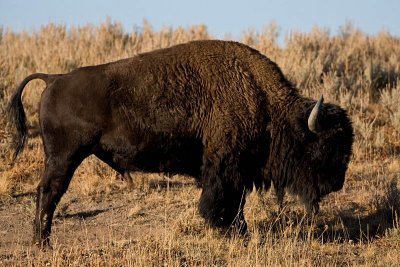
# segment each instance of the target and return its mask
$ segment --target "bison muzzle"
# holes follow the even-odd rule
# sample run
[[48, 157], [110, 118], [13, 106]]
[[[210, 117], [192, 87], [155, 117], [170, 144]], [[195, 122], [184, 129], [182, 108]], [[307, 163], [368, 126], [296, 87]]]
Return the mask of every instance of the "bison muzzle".
[[277, 65], [259, 52], [243, 44], [227, 41], [209, 41], [192, 42], [141, 54], [134, 57], [102, 65], [83, 67], [66, 74], [55, 75], [36, 73], [25, 78], [12, 98], [9, 110], [10, 120], [17, 130], [15, 135], [16, 157], [23, 147], [27, 136], [26, 120], [21, 98], [24, 87], [32, 79], [43, 79], [47, 86], [41, 96], [39, 113], [41, 132], [45, 154], [45, 170], [37, 189], [36, 214], [34, 225], [34, 241], [41, 244], [48, 244], [53, 216], [56, 206], [67, 189], [75, 170], [86, 157], [94, 155], [122, 174], [133, 171], [180, 173], [195, 177], [202, 188], [199, 206], [200, 214], [210, 226], [224, 228], [233, 227], [243, 234], [247, 228], [243, 212], [247, 193], [255, 187], [259, 189], [268, 189], [272, 181], [280, 203], [286, 190], [299, 196], [309, 211], [318, 211], [320, 199], [325, 195], [342, 188], [351, 152], [353, 133], [351, 123], [345, 111], [338, 106], [324, 103], [322, 98], [317, 102], [301, 96], [298, 91], [285, 77]]

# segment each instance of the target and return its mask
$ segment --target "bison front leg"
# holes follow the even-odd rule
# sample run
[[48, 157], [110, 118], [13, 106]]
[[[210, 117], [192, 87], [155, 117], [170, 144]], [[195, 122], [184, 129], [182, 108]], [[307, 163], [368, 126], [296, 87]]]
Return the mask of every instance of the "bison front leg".
[[245, 203], [246, 188], [242, 177], [239, 171], [238, 161], [234, 154], [227, 155], [221, 159], [217, 159], [214, 157], [205, 158], [203, 163], [202, 172], [203, 189], [200, 200], [199, 207], [200, 214], [204, 217], [206, 222], [213, 227], [223, 228], [227, 229], [232, 228], [240, 234], [244, 234], [247, 233], [247, 225], [244, 216], [243, 210]]
[[312, 216], [317, 215], [319, 213], [320, 207], [319, 205], [320, 199], [318, 198], [310, 200], [309, 201], [305, 203], [306, 213]]
[[66, 192], [74, 171], [79, 163], [75, 161], [67, 161], [60, 158], [51, 158], [47, 160], [43, 177], [40, 182], [37, 189], [36, 210], [36, 214], [34, 224], [34, 243], [41, 246], [49, 246], [49, 239], [51, 231], [52, 222], [54, 211], [62, 196]]

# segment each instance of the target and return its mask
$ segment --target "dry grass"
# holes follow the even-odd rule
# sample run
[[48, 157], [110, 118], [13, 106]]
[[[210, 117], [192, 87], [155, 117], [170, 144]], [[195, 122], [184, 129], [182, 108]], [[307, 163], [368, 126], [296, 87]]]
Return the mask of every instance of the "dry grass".
[[212, 39], [204, 26], [172, 29], [166, 28], [156, 33], [146, 21], [141, 28], [129, 33], [124, 32], [120, 24], [107, 21], [99, 27], [89, 26], [67, 30], [64, 26], [49, 25], [32, 34], [11, 32], [0, 29], [0, 168], [0, 241], [0, 265], [21, 266], [280, 266], [400, 266], [400, 193], [399, 189], [400, 165], [400, 40], [385, 32], [372, 36], [368, 36], [346, 24], [338, 36], [332, 37], [327, 31], [317, 28], [309, 33], [291, 33], [284, 48], [278, 46], [276, 25], [270, 25], [263, 33], [249, 32], [243, 35], [241, 41], [254, 47], [278, 63], [286, 75], [305, 95], [316, 98], [322, 93], [329, 102], [337, 103], [348, 110], [354, 124], [356, 136], [353, 155], [344, 189], [325, 198], [321, 206], [321, 214], [312, 221], [304, 217], [302, 209], [294, 199], [288, 199], [286, 208], [279, 214], [272, 191], [262, 196], [252, 192], [246, 206], [246, 215], [252, 235], [250, 240], [226, 236], [222, 233], [207, 228], [197, 213], [197, 202], [200, 192], [189, 177], [167, 177], [155, 174], [135, 174], [136, 182], [134, 189], [129, 189], [119, 176], [95, 158], [88, 158], [78, 169], [67, 193], [58, 207], [54, 225], [53, 250], [41, 251], [30, 245], [31, 229], [35, 206], [33, 193], [40, 178], [43, 167], [43, 148], [37, 133], [37, 108], [43, 86], [42, 82], [32, 82], [25, 91], [24, 102], [32, 135], [24, 152], [15, 164], [11, 163], [10, 133], [6, 126], [5, 110], [9, 98], [23, 78], [32, 72], [64, 73], [80, 66], [97, 64], [132, 56], [139, 53], [197, 39]]

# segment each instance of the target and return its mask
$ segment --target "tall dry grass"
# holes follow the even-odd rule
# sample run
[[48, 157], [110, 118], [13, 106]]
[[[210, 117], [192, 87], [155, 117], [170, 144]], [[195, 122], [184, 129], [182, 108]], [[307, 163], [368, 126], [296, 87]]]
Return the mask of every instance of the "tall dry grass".
[[[276, 62], [304, 95], [317, 98], [323, 93], [326, 100], [340, 105], [349, 111], [355, 130], [354, 153], [344, 189], [340, 192], [331, 196], [323, 203], [322, 228], [315, 229], [292, 216], [290, 211], [280, 215], [268, 210], [273, 206], [272, 196], [267, 197], [267, 210], [263, 199], [253, 193], [249, 198], [246, 214], [254, 237], [246, 246], [238, 238], [226, 238], [204, 227], [196, 212], [197, 188], [187, 188], [174, 192], [179, 199], [152, 186], [145, 177], [138, 186], [151, 204], [161, 193], [170, 205], [180, 203], [187, 208], [169, 222], [170, 231], [161, 231], [158, 237], [121, 240], [112, 236], [102, 243], [66, 247], [59, 243], [52, 252], [38, 252], [15, 241], [11, 252], [0, 255], [0, 266], [3, 261], [11, 265], [84, 265], [177, 266], [208, 265], [253, 266], [313, 266], [317, 265], [338, 266], [358, 265], [369, 266], [400, 266], [399, 193], [397, 182], [400, 178], [400, 56], [400, 39], [385, 32], [372, 36], [368, 36], [350, 25], [343, 26], [338, 35], [332, 36], [326, 29], [316, 28], [308, 33], [293, 32], [286, 37], [285, 46], [279, 46], [277, 25], [271, 25], [262, 32], [250, 31], [242, 35], [240, 41], [257, 49]], [[33, 33], [18, 33], [0, 28], [0, 168], [0, 203], [9, 203], [13, 197], [34, 192], [43, 168], [43, 148], [37, 133], [38, 119], [37, 115], [38, 103], [45, 84], [36, 81], [29, 84], [22, 97], [29, 123], [31, 137], [25, 150], [16, 163], [11, 163], [11, 132], [6, 126], [6, 106], [17, 85], [28, 75], [35, 72], [64, 73], [81, 66], [98, 64], [132, 56], [136, 54], [193, 40], [213, 38], [202, 25], [185, 28], [166, 28], [154, 32], [147, 21], [134, 31], [126, 32], [119, 23], [108, 20], [98, 27], [89, 26], [68, 29], [64, 26], [50, 24]], [[114, 172], [94, 158], [88, 158], [78, 169], [69, 190], [70, 194], [85, 199], [125, 191]], [[34, 205], [28, 200], [27, 217], [33, 219]], [[59, 213], [73, 201], [67, 196], [60, 205]], [[134, 217], [141, 211], [140, 202], [128, 212]], [[12, 253], [20, 255], [12, 258]]]

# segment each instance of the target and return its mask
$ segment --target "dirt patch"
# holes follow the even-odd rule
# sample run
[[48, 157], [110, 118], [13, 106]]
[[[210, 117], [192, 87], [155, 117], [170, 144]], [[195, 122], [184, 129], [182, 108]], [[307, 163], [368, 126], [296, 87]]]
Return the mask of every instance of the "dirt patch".
[[[170, 231], [171, 223], [185, 212], [189, 207], [194, 213], [196, 209], [196, 201], [200, 191], [191, 181], [182, 183], [176, 182], [167, 188], [163, 188], [163, 183], [160, 183], [159, 188], [153, 188], [146, 191], [140, 190], [129, 190], [122, 185], [120, 189], [116, 189], [112, 192], [102, 192], [87, 196], [78, 195], [73, 193], [67, 192], [58, 207], [53, 220], [52, 237], [52, 243], [54, 247], [62, 246], [67, 247], [90, 244], [90, 247], [101, 247], [111, 242], [116, 243], [129, 243], [139, 239], [159, 236], [164, 231]], [[1, 196], [0, 201], [0, 251], [1, 259], [5, 259], [17, 251], [21, 252], [32, 249], [32, 239], [33, 221], [35, 213], [35, 192], [30, 192], [12, 196]], [[177, 191], [184, 189], [189, 193], [177, 195]]]

